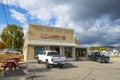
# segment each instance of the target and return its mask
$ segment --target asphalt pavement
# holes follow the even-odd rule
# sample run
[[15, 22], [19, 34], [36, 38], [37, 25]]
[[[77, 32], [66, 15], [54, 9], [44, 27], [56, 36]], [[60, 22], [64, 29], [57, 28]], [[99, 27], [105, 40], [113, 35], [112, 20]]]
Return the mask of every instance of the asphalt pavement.
[[115, 60], [110, 60], [110, 62], [108, 63], [102, 63], [90, 61], [68, 61], [64, 66], [62, 69], [60, 69], [57, 67], [56, 66], [49, 69], [46, 69], [45, 64], [43, 63], [39, 64], [35, 62], [30, 63], [26, 64], [23, 64], [21, 65], [19, 70], [15, 71], [10, 71], [12, 72], [7, 71], [5, 72], [5, 76], [4, 80], [120, 80], [120, 60], [117, 60], [113, 59]]

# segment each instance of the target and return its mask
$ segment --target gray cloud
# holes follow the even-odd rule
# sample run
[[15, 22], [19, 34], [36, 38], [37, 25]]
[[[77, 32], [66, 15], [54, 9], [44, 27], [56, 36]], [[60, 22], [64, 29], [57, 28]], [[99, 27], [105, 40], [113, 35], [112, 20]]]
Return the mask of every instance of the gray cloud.
[[[71, 14], [72, 19], [75, 23], [78, 22], [81, 28], [86, 29], [82, 31], [84, 32], [79, 32], [79, 31], [78, 29], [77, 35], [79, 35], [79, 37], [81, 44], [88, 44], [88, 45], [90, 44], [99, 43], [99, 45], [109, 45], [120, 44], [120, 38], [119, 33], [120, 35], [120, 30], [118, 31], [117, 32], [114, 28], [120, 29], [120, 28], [116, 26], [120, 26], [120, 20], [119, 22], [120, 16], [120, 8], [119, 10], [120, 6], [120, 0], [80, 0], [75, 1], [71, 0], [70, 4], [72, 5], [72, 10], [73, 10]], [[96, 29], [94, 32], [94, 29], [93, 29], [96, 25]], [[111, 32], [108, 31], [113, 31]]]
[[[103, 15], [109, 15], [112, 20], [119, 19], [120, 17], [119, 12], [120, 14], [120, 8], [119, 10], [120, 6], [120, 0], [80, 0], [74, 1], [72, 0], [71, 5], [72, 3], [73, 9], [73, 19], [76, 19], [77, 21], [80, 20], [87, 20], [92, 18], [97, 19], [95, 18], [99, 18]], [[74, 12], [75, 9], [76, 12]], [[76, 17], [77, 15], [77, 19]]]
[[[82, 44], [91, 45], [89, 44], [99, 43], [99, 45], [113, 45], [120, 44], [120, 34], [119, 36], [120, 32], [120, 28], [116, 28], [115, 26], [116, 29], [112, 29], [115, 27], [112, 28], [110, 27], [111, 28], [107, 27], [105, 28], [97, 28], [95, 31], [91, 30], [85, 30], [87, 31], [83, 33], [85, 34], [82, 34], [78, 32], [77, 35], [79, 35], [79, 39]], [[118, 31], [115, 30], [118, 29]]]

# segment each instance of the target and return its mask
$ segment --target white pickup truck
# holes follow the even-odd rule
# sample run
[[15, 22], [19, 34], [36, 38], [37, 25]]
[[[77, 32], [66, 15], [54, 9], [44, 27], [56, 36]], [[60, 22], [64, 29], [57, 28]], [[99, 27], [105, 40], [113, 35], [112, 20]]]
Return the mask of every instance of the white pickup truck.
[[50, 50], [46, 50], [42, 53], [44, 54], [38, 54], [37, 61], [38, 63], [43, 62], [47, 63], [46, 64], [46, 68], [50, 68], [51, 65], [56, 65], [61, 68], [62, 68], [66, 61], [66, 58], [61, 56], [55, 51]]

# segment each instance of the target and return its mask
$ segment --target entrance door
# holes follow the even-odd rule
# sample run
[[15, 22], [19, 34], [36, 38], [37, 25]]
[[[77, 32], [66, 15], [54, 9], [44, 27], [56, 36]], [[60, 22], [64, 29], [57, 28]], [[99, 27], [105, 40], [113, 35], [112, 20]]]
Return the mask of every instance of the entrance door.
[[54, 50], [57, 51], [60, 56], [60, 48], [56, 46], [50, 46], [50, 50]]
[[76, 48], [76, 59], [79, 60], [83, 58], [87, 57], [87, 52], [86, 48]]

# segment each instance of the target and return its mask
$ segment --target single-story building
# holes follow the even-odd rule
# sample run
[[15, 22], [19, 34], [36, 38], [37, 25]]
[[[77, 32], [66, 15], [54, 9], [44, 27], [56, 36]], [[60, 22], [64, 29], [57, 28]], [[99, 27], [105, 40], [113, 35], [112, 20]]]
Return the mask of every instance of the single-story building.
[[67, 60], [80, 60], [77, 58], [82, 57], [87, 57], [87, 55], [88, 51], [86, 47], [81, 47], [77, 44], [79, 44], [79, 42], [75, 37], [74, 30], [72, 29], [61, 28], [49, 26], [42, 25], [30, 24], [29, 23], [29, 28], [27, 33], [25, 37], [23, 50], [24, 58], [25, 61], [32, 61], [36, 60], [37, 54], [43, 54], [41, 53], [45, 50], [55, 50], [61, 55], [66, 56]]

